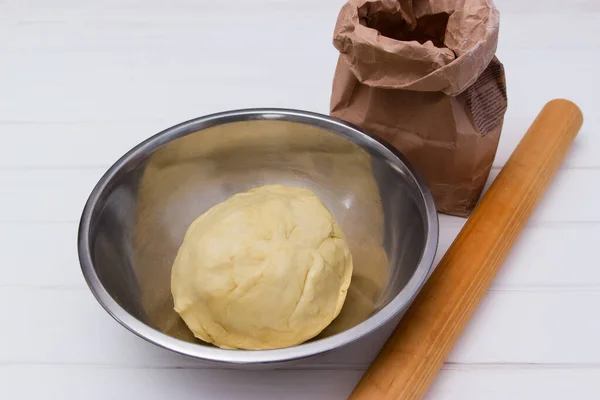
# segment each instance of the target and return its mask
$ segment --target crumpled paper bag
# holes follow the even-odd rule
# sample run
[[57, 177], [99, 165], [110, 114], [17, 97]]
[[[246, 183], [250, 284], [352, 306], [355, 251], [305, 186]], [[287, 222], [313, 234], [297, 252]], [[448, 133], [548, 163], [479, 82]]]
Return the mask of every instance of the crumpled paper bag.
[[435, 199], [438, 211], [467, 217], [476, 205], [488, 176], [496, 151], [507, 106], [506, 86], [503, 66], [495, 56], [499, 27], [499, 13], [490, 0], [351, 0], [342, 7], [334, 31], [334, 45], [340, 53], [334, 77], [330, 108], [331, 115], [359, 126], [367, 133], [384, 139], [403, 153], [424, 177]]

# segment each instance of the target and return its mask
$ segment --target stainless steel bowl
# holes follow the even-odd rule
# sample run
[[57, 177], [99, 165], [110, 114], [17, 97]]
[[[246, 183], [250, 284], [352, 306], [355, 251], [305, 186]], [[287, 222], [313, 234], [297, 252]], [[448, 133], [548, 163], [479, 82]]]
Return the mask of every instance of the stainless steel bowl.
[[[172, 351], [200, 359], [231, 364], [271, 364], [300, 359], [336, 349], [371, 333], [406, 309], [423, 284], [431, 269], [438, 240], [438, 219], [430, 192], [404, 157], [387, 145], [368, 136], [353, 126], [326, 116], [302, 111], [275, 109], [248, 109], [215, 114], [185, 122], [161, 132], [136, 146], [113, 165], [96, 185], [85, 206], [79, 226], [78, 249], [82, 271], [92, 292], [107, 312], [129, 330], [150, 342]], [[285, 349], [250, 351], [220, 349], [196, 340], [174, 310], [170, 289], [171, 266], [188, 225], [208, 208], [238, 192], [269, 183], [278, 183], [301, 186], [313, 190], [332, 212], [346, 234], [354, 258], [354, 272], [348, 296], [340, 316], [316, 338], [303, 344]]]

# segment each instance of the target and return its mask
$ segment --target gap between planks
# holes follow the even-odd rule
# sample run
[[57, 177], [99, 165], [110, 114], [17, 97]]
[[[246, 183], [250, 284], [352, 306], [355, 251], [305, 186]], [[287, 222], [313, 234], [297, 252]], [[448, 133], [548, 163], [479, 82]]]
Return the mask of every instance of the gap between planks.
[[[100, 363], [40, 363], [22, 362], [0, 361], [0, 368], [13, 367], [35, 367], [50, 368], [55, 367], [74, 368], [138, 370], [205, 370], [241, 372], [248, 371], [261, 372], [294, 371], [311, 371], [315, 370], [330, 371], [365, 371], [367, 367], [365, 364], [323, 364], [303, 365], [301, 360], [297, 366], [292, 366], [268, 369], [239, 369], [222, 367], [215, 365], [202, 365], [200, 360], [198, 366], [161, 366], [114, 364], [108, 363], [104, 364]], [[600, 370], [600, 363], [508, 363], [504, 362], [492, 363], [465, 363], [447, 362], [442, 366], [441, 370], [455, 371], [492, 370]]]

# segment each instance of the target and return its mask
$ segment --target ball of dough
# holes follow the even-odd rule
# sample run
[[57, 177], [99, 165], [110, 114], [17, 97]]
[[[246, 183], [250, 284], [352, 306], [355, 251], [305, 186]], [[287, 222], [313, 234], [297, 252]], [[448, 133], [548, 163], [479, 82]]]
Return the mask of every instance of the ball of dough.
[[275, 185], [269, 185], [238, 194], [208, 210], [192, 223], [179, 250], [172, 269], [171, 289], [176, 310], [197, 338], [224, 348], [253, 349], [270, 349], [287, 347], [299, 344], [319, 334], [340, 313], [352, 276], [352, 258], [343, 233], [329, 211], [314, 193], [304, 188]]

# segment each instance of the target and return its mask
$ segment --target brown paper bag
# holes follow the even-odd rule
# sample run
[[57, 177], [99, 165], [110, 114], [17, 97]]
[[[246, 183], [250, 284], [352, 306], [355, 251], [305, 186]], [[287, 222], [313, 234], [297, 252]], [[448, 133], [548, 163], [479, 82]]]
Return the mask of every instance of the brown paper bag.
[[454, 215], [467, 216], [474, 208], [489, 174], [496, 151], [507, 106], [506, 88], [503, 65], [494, 57], [498, 39], [499, 15], [491, 0], [351, 0], [341, 9], [334, 33], [334, 44], [340, 53], [333, 83], [330, 114], [359, 126], [366, 132], [386, 140], [404, 154], [424, 177], [433, 194], [439, 211]]

